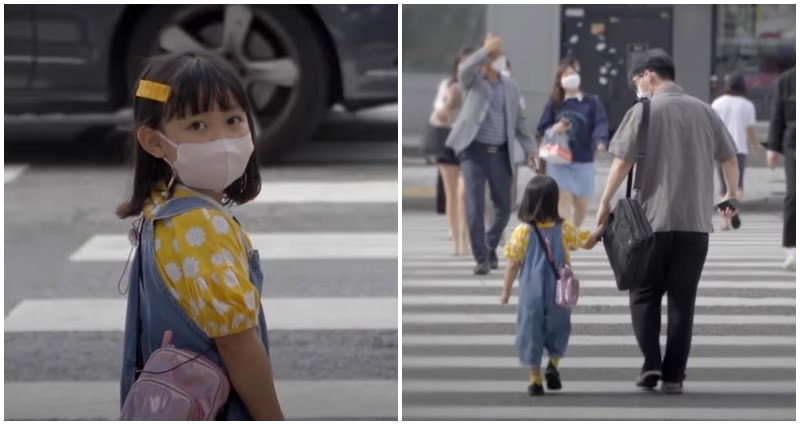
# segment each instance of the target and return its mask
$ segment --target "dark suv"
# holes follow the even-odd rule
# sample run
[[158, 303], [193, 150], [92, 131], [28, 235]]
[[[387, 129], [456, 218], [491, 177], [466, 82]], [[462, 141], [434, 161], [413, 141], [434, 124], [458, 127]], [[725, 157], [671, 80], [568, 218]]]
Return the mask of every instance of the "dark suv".
[[268, 158], [310, 137], [320, 119], [335, 102], [349, 109], [358, 109], [397, 101], [397, 5], [5, 5], [5, 143], [24, 141], [34, 137], [71, 137], [91, 127], [112, 125], [122, 127], [131, 122], [130, 95], [144, 57], [161, 52], [186, 51], [212, 51], [228, 59], [241, 72], [259, 121], [262, 152]]

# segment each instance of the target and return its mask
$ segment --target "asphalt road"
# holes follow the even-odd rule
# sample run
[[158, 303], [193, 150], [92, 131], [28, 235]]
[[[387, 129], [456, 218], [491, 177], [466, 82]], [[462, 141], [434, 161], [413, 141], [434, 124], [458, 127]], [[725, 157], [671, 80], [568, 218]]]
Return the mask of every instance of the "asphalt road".
[[[512, 419], [521, 420], [791, 420], [795, 419], [796, 328], [795, 273], [780, 268], [784, 253], [780, 247], [781, 213], [749, 213], [743, 216], [742, 229], [712, 234], [709, 253], [699, 289], [692, 349], [683, 396], [638, 392], [634, 385], [642, 360], [632, 332], [626, 293], [617, 290], [602, 247], [573, 253], [573, 268], [582, 285], [580, 297], [572, 317], [572, 334], [566, 356], [560, 363], [564, 389], [535, 399], [527, 395], [528, 371], [518, 363], [515, 345], [516, 291], [509, 306], [499, 302], [505, 261], [501, 258], [500, 269], [480, 278], [472, 274], [472, 256], [453, 256], [444, 217], [429, 211], [406, 210], [403, 214], [403, 389], [403, 419], [416, 420]], [[508, 231], [517, 223], [512, 218]], [[662, 337], [667, 322], [662, 320]]]
[[[265, 277], [264, 290], [272, 358], [280, 398], [288, 419], [393, 419], [397, 417], [397, 370], [398, 360], [397, 301], [397, 127], [396, 106], [352, 114], [336, 111], [324, 122], [312, 141], [275, 164], [263, 168], [263, 200], [233, 209], [247, 230], [259, 240]], [[81, 139], [72, 142], [56, 141], [6, 147], [5, 178], [5, 419], [113, 419], [117, 414], [124, 298], [116, 292], [129, 247], [120, 242], [130, 222], [118, 220], [112, 212], [129, 190], [131, 171], [122, 158], [119, 140], [91, 131]], [[318, 236], [324, 242], [308, 243]]]

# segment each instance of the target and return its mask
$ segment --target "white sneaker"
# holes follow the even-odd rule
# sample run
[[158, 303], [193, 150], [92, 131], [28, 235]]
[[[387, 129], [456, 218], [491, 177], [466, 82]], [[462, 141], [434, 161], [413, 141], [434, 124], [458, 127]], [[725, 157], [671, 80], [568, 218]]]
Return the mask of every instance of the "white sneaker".
[[795, 270], [796, 260], [795, 250], [796, 249], [792, 248], [787, 250], [787, 256], [785, 261], [782, 266], [784, 269], [791, 270]]

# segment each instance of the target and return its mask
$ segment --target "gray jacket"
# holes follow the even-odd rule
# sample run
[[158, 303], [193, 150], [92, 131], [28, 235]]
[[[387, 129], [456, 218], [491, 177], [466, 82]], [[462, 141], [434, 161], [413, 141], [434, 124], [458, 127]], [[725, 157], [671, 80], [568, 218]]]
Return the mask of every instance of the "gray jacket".
[[[490, 105], [491, 91], [490, 84], [483, 75], [481, 68], [485, 63], [491, 60], [487, 50], [481, 48], [463, 61], [458, 70], [459, 85], [464, 95], [463, 105], [461, 111], [453, 125], [445, 145], [455, 150], [456, 155], [465, 149], [472, 143], [487, 112]], [[509, 146], [508, 152], [512, 164], [524, 163], [527, 156], [536, 152], [536, 145], [533, 138], [525, 125], [524, 106], [519, 87], [513, 79], [501, 75], [501, 79], [506, 95], [507, 138]]]

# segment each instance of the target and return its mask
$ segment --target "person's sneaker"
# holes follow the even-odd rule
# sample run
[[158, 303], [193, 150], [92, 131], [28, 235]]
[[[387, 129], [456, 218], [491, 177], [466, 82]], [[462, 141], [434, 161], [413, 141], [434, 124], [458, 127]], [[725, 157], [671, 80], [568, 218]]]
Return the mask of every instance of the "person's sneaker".
[[530, 396], [542, 396], [545, 394], [543, 386], [540, 384], [532, 384], [528, 386], [528, 392]]
[[641, 375], [636, 383], [636, 386], [641, 389], [646, 391], [650, 391], [654, 389], [658, 384], [659, 380], [661, 379], [661, 375], [660, 371], [646, 371]]
[[479, 275], [485, 275], [489, 274], [490, 270], [490, 265], [488, 261], [484, 261], [477, 264], [474, 269], [474, 274]]
[[499, 268], [499, 264], [498, 257], [495, 251], [490, 251], [489, 256], [489, 264], [491, 269], [497, 269]]
[[683, 394], [683, 386], [682, 382], [668, 382], [664, 381], [661, 385], [661, 389], [663, 393], [668, 394]]
[[560, 374], [557, 369], [552, 363], [548, 363], [545, 373], [545, 378], [548, 391], [549, 390], [561, 390], [562, 386], [560, 378]]

